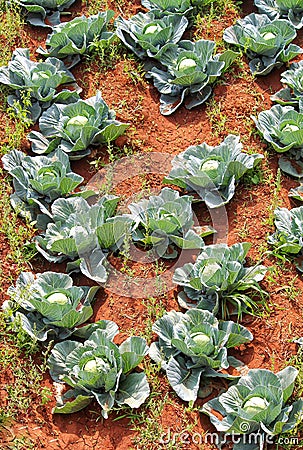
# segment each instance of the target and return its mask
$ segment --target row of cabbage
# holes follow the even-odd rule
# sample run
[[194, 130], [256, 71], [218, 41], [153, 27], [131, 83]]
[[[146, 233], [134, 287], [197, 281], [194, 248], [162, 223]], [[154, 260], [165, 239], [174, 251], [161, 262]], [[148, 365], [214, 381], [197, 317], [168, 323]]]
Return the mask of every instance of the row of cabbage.
[[[283, 432], [294, 429], [300, 421], [303, 410], [303, 400], [289, 403], [298, 371], [291, 366], [275, 374], [265, 369], [250, 370], [246, 376], [232, 376], [225, 370], [231, 367], [240, 368], [244, 364], [228, 354], [228, 349], [250, 342], [254, 338], [246, 328], [232, 321], [218, 320], [210, 311], [194, 308], [184, 312], [169, 311], [154, 323], [153, 331], [158, 334], [158, 340], [148, 348], [145, 339], [133, 335], [117, 346], [113, 341], [119, 330], [115, 322], [103, 320], [71, 329], [71, 322], [84, 322], [92, 313], [91, 302], [98, 288], [73, 286], [73, 281], [68, 275], [52, 272], [40, 274], [22, 273], [17, 281], [16, 287], [11, 287], [9, 292], [15, 302], [21, 305], [26, 314], [21, 320], [28, 325], [37, 322], [38, 315], [47, 332], [55, 332], [56, 341], [48, 361], [51, 376], [55, 382], [67, 384], [70, 388], [57, 397], [57, 405], [53, 412], [67, 414], [81, 410], [95, 400], [100, 405], [102, 416], [106, 419], [111, 410], [127, 405], [137, 409], [149, 396], [150, 390], [145, 373], [137, 367], [147, 354], [165, 371], [170, 385], [182, 400], [192, 403], [199, 397], [204, 397], [212, 393], [213, 379], [217, 378], [232, 383], [227, 392], [205, 403], [200, 411], [208, 415], [218, 430], [228, 435], [238, 434], [236, 449], [245, 449], [250, 435], [259, 435], [259, 442], [252, 448], [256, 448]], [[28, 328], [31, 335], [36, 337], [36, 330]], [[242, 421], [250, 425], [244, 430], [241, 426]], [[12, 308], [9, 300], [4, 307]], [[220, 413], [220, 420], [215, 411]]]
[[[73, 77], [57, 60], [63, 60], [69, 69], [80, 60], [80, 55], [89, 53], [98, 46], [99, 51], [107, 47], [117, 35], [125, 45], [144, 61], [147, 77], [152, 78], [155, 86], [160, 92], [160, 111], [166, 115], [171, 114], [186, 100], [186, 107], [190, 109], [205, 102], [212, 93], [211, 84], [228, 69], [238, 54], [230, 50], [214, 55], [216, 42], [202, 39], [198, 41], [181, 40], [185, 31], [189, 27], [197, 5], [183, 2], [178, 5], [173, 2], [165, 2], [161, 1], [145, 1], [142, 5], [151, 10], [147, 13], [139, 13], [128, 20], [118, 17], [115, 23], [117, 32], [108, 31], [108, 26], [115, 13], [111, 10], [87, 18], [83, 16], [55, 26], [46, 41], [46, 48], [38, 47], [38, 53], [48, 57], [45, 63], [51, 67], [32, 66], [36, 77], [28, 78], [27, 64], [28, 54], [25, 49], [16, 52], [10, 65], [1, 75], [1, 81], [18, 90], [30, 89], [34, 92], [31, 110], [33, 120], [37, 120], [41, 112], [41, 103], [45, 110], [52, 102], [67, 103], [74, 102], [79, 89], [74, 85], [75, 92], [56, 95], [54, 91], [63, 83], [72, 83]], [[272, 20], [265, 14], [251, 14], [225, 30], [223, 36], [224, 40], [243, 49], [251, 60], [250, 66], [254, 75], [266, 75], [275, 67], [279, 67], [284, 63], [289, 61], [302, 52], [302, 48], [290, 43], [296, 36], [296, 29], [291, 21], [279, 18]], [[34, 137], [34, 143], [40, 152], [50, 151], [44, 139]], [[16, 66], [21, 57], [26, 57], [21, 62], [21, 74], [16, 73]], [[43, 135], [47, 139], [54, 130], [44, 130]], [[10, 96], [10, 102], [16, 100], [15, 96]], [[18, 101], [23, 100], [17, 95]], [[48, 80], [52, 74], [52, 81]]]
[[[48, 261], [58, 263], [67, 260], [69, 270], [79, 270], [97, 282], [105, 282], [107, 278], [105, 253], [116, 252], [122, 249], [127, 237], [133, 243], [154, 251], [157, 257], [175, 258], [179, 255], [177, 249], [204, 249], [203, 235], [211, 234], [215, 229], [194, 227], [194, 219], [192, 207], [193, 195], [180, 195], [178, 191], [168, 188], [163, 188], [160, 194], [128, 205], [129, 213], [117, 213], [119, 198], [113, 195], [105, 195], [96, 201], [97, 193], [90, 190], [78, 190], [79, 186], [83, 181], [82, 177], [72, 172], [68, 157], [60, 148], [48, 155], [31, 157], [18, 150], [12, 150], [2, 158], [3, 165], [13, 178], [14, 192], [11, 196], [12, 205], [25, 217], [32, 221], [42, 233], [35, 238], [36, 248]], [[173, 159], [171, 172], [163, 180], [197, 196], [196, 200], [205, 202], [208, 208], [218, 208], [228, 203], [235, 194], [236, 185], [243, 175], [252, 171], [264, 156], [260, 154], [248, 154], [243, 152], [239, 136], [228, 135], [222, 143], [214, 147], [205, 143], [190, 147]]]
[[[115, 215], [119, 198], [105, 195], [92, 207], [86, 200], [91, 193], [73, 192], [83, 179], [71, 171], [62, 138], [50, 147], [50, 142], [45, 142], [49, 156], [29, 157], [15, 150], [3, 158], [4, 164], [14, 178], [15, 192], [12, 197], [13, 203], [35, 220], [44, 233], [36, 238], [37, 249], [51, 261], [68, 259], [72, 260], [71, 270], [78, 269], [95, 280], [105, 282], [104, 251], [118, 251], [127, 235], [144, 247], [153, 246], [158, 256], [177, 257], [176, 247], [202, 249], [197, 261], [176, 270], [173, 280], [184, 288], [179, 297], [180, 306], [190, 310], [185, 313], [170, 311], [154, 324], [153, 329], [160, 338], [149, 350], [143, 338], [131, 337], [118, 347], [112, 341], [118, 330], [114, 322], [104, 321], [82, 326], [92, 315], [91, 303], [98, 288], [76, 287], [68, 275], [51, 272], [40, 274], [23, 273], [10, 290], [11, 300], [4, 305], [13, 320], [20, 321], [31, 336], [42, 341], [50, 339], [60, 340], [75, 335], [77, 341], [65, 340], [55, 345], [48, 363], [53, 380], [68, 383], [72, 388], [63, 395], [55, 411], [68, 413], [84, 408], [94, 399], [100, 404], [104, 418], [114, 406], [128, 405], [137, 408], [148, 397], [149, 389], [145, 375], [136, 368], [147, 353], [165, 370], [171, 386], [183, 400], [193, 402], [197, 397], [209, 394], [210, 384], [206, 379], [220, 376], [234, 382], [228, 391], [205, 405], [202, 411], [209, 415], [216, 428], [228, 434], [239, 432], [239, 420], [249, 420], [249, 432], [259, 432], [262, 443], [268, 433], [274, 435], [294, 428], [299, 421], [303, 408], [301, 399], [290, 406], [285, 404], [292, 392], [297, 371], [291, 367], [276, 374], [261, 369], [249, 371], [248, 376], [232, 377], [225, 372], [229, 366], [239, 367], [240, 362], [227, 355], [227, 349], [253, 340], [250, 332], [234, 322], [215, 319], [214, 313], [224, 318], [230, 314], [251, 311], [255, 305], [251, 297], [242, 292], [251, 289], [263, 293], [258, 283], [264, 277], [266, 268], [260, 265], [244, 268], [245, 258], [250, 244], [220, 245], [205, 246], [201, 236], [193, 227], [191, 206], [192, 196], [179, 197], [179, 193], [165, 187], [158, 196], [130, 205], [131, 214]], [[205, 143], [200, 146], [191, 147], [174, 159], [173, 168], [166, 181], [190, 191], [195, 190], [210, 208], [221, 206], [231, 200], [238, 180], [261, 159], [262, 155], [248, 155], [242, 152], [238, 137], [230, 136], [218, 147], [210, 147]], [[76, 108], [75, 120], [67, 124], [73, 133], [85, 127], [82, 110]], [[236, 391], [238, 395], [234, 410], [225, 409], [225, 398], [234, 397]], [[225, 419], [221, 421], [212, 413], [216, 409]], [[98, 93], [95, 98], [103, 102]], [[241, 431], [244, 441], [247, 434]], [[59, 118], [54, 114], [53, 122]]]
[[[108, 25], [114, 14], [112, 10], [87, 18], [83, 16], [55, 26], [46, 41], [46, 48], [39, 47], [37, 51], [42, 55], [63, 60], [69, 68], [76, 64], [80, 59], [80, 55], [89, 53], [98, 46], [99, 51], [107, 47], [113, 40], [115, 35], [144, 62], [147, 77], [152, 79], [155, 86], [160, 93], [160, 112], [165, 115], [172, 114], [185, 100], [185, 106], [190, 109], [205, 102], [212, 93], [212, 85], [229, 67], [239, 54], [229, 49], [221, 54], [214, 54], [216, 45], [214, 41], [201, 39], [195, 42], [188, 40], [182, 40], [184, 33], [192, 23], [193, 18], [202, 2], [178, 2], [158, 0], [154, 1], [144, 0], [141, 4], [150, 11], [146, 13], [140, 12], [127, 20], [119, 16], [115, 22], [116, 32], [108, 31]], [[250, 65], [253, 75], [266, 75], [275, 67], [279, 67], [284, 63], [289, 61], [302, 52], [302, 48], [290, 43], [296, 36], [296, 27], [301, 27], [302, 11], [293, 1], [289, 11], [289, 20], [278, 18], [285, 15], [285, 8], [281, 8], [280, 14], [251, 14], [240, 20], [233, 26], [226, 29], [223, 35], [224, 40], [241, 48], [251, 60]], [[266, 8], [256, 3], [262, 12], [269, 12]]]

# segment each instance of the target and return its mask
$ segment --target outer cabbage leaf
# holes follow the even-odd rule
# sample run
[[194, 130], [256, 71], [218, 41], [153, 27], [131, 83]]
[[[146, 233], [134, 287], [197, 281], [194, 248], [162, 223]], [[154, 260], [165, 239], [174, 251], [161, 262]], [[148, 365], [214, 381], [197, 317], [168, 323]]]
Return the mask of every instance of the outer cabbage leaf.
[[10, 3], [15, 4], [20, 7], [25, 11], [26, 19], [31, 25], [45, 27], [51, 27], [56, 25], [60, 23], [60, 14], [63, 10], [67, 9], [73, 4], [75, 0], [10, 0], [9, 4]]
[[271, 20], [278, 18], [284, 18], [288, 20], [296, 29], [301, 29], [303, 25], [303, 8], [301, 0], [255, 0], [254, 2], [257, 7], [259, 12], [263, 14], [267, 14]]
[[285, 208], [278, 208], [274, 211], [275, 217], [275, 225], [276, 229], [275, 233], [268, 237], [268, 242], [275, 247], [275, 253], [285, 255], [285, 254], [294, 255], [298, 257], [295, 261], [298, 270], [303, 271], [301, 260], [302, 259], [303, 237], [303, 206], [289, 210]]
[[300, 102], [300, 98], [303, 102], [303, 61], [299, 61], [298, 63], [292, 63], [287, 71], [286, 71], [281, 74], [281, 82], [287, 87], [284, 87], [279, 91], [274, 94], [270, 97], [272, 101], [274, 101], [282, 105], [287, 105], [298, 106]]
[[159, 17], [168, 15], [173, 14], [178, 14], [183, 15], [189, 18], [192, 16], [194, 9], [191, 0], [150, 0], [141, 0], [141, 4], [146, 8], [153, 11]]

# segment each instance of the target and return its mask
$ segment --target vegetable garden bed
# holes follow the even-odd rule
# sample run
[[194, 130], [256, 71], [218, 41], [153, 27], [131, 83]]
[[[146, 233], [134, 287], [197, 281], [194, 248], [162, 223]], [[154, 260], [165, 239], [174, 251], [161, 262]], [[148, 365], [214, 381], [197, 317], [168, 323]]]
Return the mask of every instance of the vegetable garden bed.
[[[110, 12], [105, 19], [102, 38], [68, 47], [62, 58], [68, 68], [57, 62], [58, 85], [67, 76], [59, 97], [64, 104], [56, 106], [56, 96], [46, 98], [46, 91], [20, 90], [9, 62], [16, 48], [29, 48], [29, 52], [15, 52], [15, 58], [42, 75], [31, 75], [32, 82], [49, 77], [49, 67], [38, 67], [35, 62], [58, 57], [58, 49], [50, 51], [50, 28], [35, 27], [23, 21], [20, 9], [1, 4], [1, 40], [4, 49], [0, 65], [11, 69], [0, 76], [1, 154], [2, 158], [0, 210], [3, 218], [0, 227], [2, 311], [0, 315], [0, 440], [3, 448], [14, 449], [188, 449], [212, 449], [218, 435], [214, 424], [224, 417], [211, 400], [227, 390], [233, 376], [246, 375], [249, 369], [265, 369], [276, 373], [291, 365], [299, 371], [282, 371], [289, 383], [296, 378], [290, 405], [302, 396], [302, 351], [295, 341], [303, 336], [302, 278], [300, 209], [295, 220], [286, 211], [300, 206], [301, 151], [303, 146], [301, 132], [300, 90], [282, 92], [281, 74], [290, 68], [286, 55], [275, 54], [266, 75], [253, 77], [250, 67], [256, 67], [246, 42], [241, 56], [239, 49], [223, 40], [224, 30], [250, 14], [259, 12], [253, 2], [213, 1], [189, 12], [184, 10], [174, 22], [167, 65], [159, 65], [156, 58], [163, 50], [134, 41], [126, 23], [133, 15], [148, 13], [139, 1], [76, 1], [60, 19], [66, 22], [83, 15], [87, 17], [112, 9], [118, 21], [120, 40], [112, 34], [114, 30]], [[123, 373], [113, 388], [114, 405], [80, 387], [81, 402], [72, 414], [61, 414], [58, 399], [75, 381], [59, 383], [62, 369], [68, 378], [71, 372], [61, 363], [75, 347], [63, 347], [72, 339], [84, 346], [81, 365], [91, 378], [100, 368], [100, 361], [91, 357], [101, 341], [115, 354], [114, 360]], [[301, 449], [301, 424], [269, 441], [266, 448]], [[201, 76], [202, 47], [188, 43], [215, 40], [216, 51], [207, 43], [213, 78]], [[302, 61], [303, 33], [296, 18], [297, 29], [293, 31], [291, 63]], [[246, 405], [249, 414], [266, 409], [269, 403], [253, 396]], [[210, 345], [209, 335], [214, 346], [199, 366], [196, 360], [197, 349]], [[161, 91], [163, 79], [170, 84], [173, 76], [179, 87], [168, 94]], [[173, 345], [160, 331], [174, 322]], [[285, 131], [279, 120], [289, 113], [293, 116]], [[143, 32], [146, 41], [166, 23]], [[230, 271], [223, 265], [226, 260], [237, 261], [237, 270]], [[102, 197], [98, 201], [79, 189], [80, 185]], [[185, 30], [183, 48], [178, 50], [180, 27]], [[203, 328], [192, 331], [190, 321], [204, 322]], [[43, 294], [45, 306], [35, 303], [36, 293]], [[29, 298], [23, 295], [27, 283], [34, 287]], [[233, 148], [232, 156], [222, 157], [224, 147]], [[286, 235], [275, 234], [279, 219]], [[197, 305], [209, 308], [207, 313], [195, 312]], [[161, 353], [160, 343], [174, 347], [173, 356], [170, 347]], [[66, 270], [66, 261], [72, 277], [58, 275]], [[174, 70], [172, 54], [181, 58]], [[202, 153], [199, 169], [193, 158]], [[20, 278], [20, 272], [31, 272], [36, 275]], [[239, 443], [234, 449], [256, 448]], [[224, 283], [234, 273], [232, 286]], [[23, 299], [17, 311], [15, 297]], [[217, 323], [213, 313], [227, 321]], [[188, 76], [196, 88], [188, 88]], [[222, 378], [213, 377], [219, 367]], [[179, 379], [192, 379], [188, 386]], [[25, 158], [13, 148], [35, 159]], [[95, 340], [91, 347], [85, 337]], [[116, 322], [120, 334], [109, 321]], [[66, 308], [71, 297], [74, 306]], [[267, 134], [271, 125], [276, 133]], [[64, 307], [66, 316], [58, 318]], [[184, 339], [182, 326], [188, 329]], [[80, 130], [86, 128], [85, 140]], [[47, 278], [50, 271], [58, 273]]]

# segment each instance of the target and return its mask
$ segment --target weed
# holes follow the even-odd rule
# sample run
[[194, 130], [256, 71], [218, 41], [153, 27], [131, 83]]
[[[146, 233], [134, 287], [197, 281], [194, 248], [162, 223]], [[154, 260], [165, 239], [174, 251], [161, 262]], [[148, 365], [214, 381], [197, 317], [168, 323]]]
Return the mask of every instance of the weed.
[[250, 231], [249, 226], [249, 219], [245, 219], [242, 225], [241, 229], [238, 230], [237, 233], [238, 236], [241, 241], [246, 241], [249, 236]]
[[[265, 177], [265, 172], [262, 166], [262, 164], [257, 164], [256, 166], [249, 170], [245, 173], [241, 180], [243, 184], [247, 187], [258, 185], [264, 183]], [[248, 149], [247, 152], [249, 154], [254, 154], [256, 150], [252, 149]]]
[[149, 297], [142, 301], [143, 306], [146, 308], [146, 314], [147, 316], [144, 325], [144, 332], [143, 336], [149, 344], [151, 342], [153, 333], [152, 328], [154, 322], [165, 314], [165, 308], [163, 303], [160, 298], [153, 297]]
[[[9, 245], [9, 251], [5, 258], [17, 265], [19, 271], [28, 269], [28, 263], [36, 253], [32, 246], [26, 245], [32, 238], [35, 232], [34, 226], [27, 220], [22, 223], [18, 217], [18, 211], [11, 209], [9, 193], [11, 189], [5, 178], [3, 179], [0, 188], [0, 214], [2, 218], [2, 221], [0, 225], [0, 234], [3, 234]], [[0, 169], [0, 177], [3, 173]]]
[[212, 98], [208, 101], [207, 105], [206, 114], [210, 123], [211, 124], [213, 133], [217, 136], [218, 136], [223, 132], [227, 133], [226, 124], [228, 117], [223, 113], [222, 108], [222, 102], [218, 101], [213, 98]]
[[120, 254], [122, 257], [122, 265], [121, 269], [120, 269], [122, 273], [126, 273], [129, 276], [133, 277], [135, 273], [129, 268], [128, 263], [131, 257], [130, 250], [131, 250], [132, 236], [131, 232], [127, 231], [125, 235], [123, 242], [122, 250], [121, 248], [120, 250]]
[[[29, 118], [29, 111], [28, 109], [31, 105], [31, 95], [30, 90], [26, 92], [20, 91], [21, 99], [21, 104], [19, 101], [15, 101], [14, 106], [8, 107], [6, 111], [5, 122], [5, 133], [7, 140], [4, 145], [1, 145], [0, 150], [0, 154], [5, 154], [13, 148], [20, 148], [22, 143], [26, 136], [26, 132], [33, 122]], [[14, 130], [12, 133], [12, 129]]]
[[0, 7], [0, 23], [1, 47], [0, 66], [6, 65], [11, 58], [12, 48], [13, 50], [17, 47], [26, 47], [26, 44], [24, 40], [24, 20], [21, 15], [20, 7], [13, 2], [9, 2], [1, 0]]
[[143, 63], [138, 63], [132, 60], [125, 60], [124, 63], [123, 69], [123, 73], [127, 75], [131, 81], [134, 85], [140, 84], [144, 86], [146, 85], [146, 82], [144, 76], [145, 72]]
[[[299, 345], [296, 355], [292, 356], [287, 363], [287, 365], [295, 367], [298, 371], [298, 375], [295, 381], [294, 399], [299, 399], [302, 397], [303, 389], [303, 346]], [[299, 440], [298, 436], [302, 436], [303, 428], [303, 422], [301, 422], [297, 428], [283, 434], [279, 435], [279, 441], [284, 444], [277, 445], [276, 449], [281, 448], [285, 450], [296, 450], [302, 447], [298, 447]]]
[[48, 348], [44, 354], [42, 359], [39, 363], [34, 362], [32, 355], [36, 353], [38, 349], [37, 343], [31, 340], [22, 328], [20, 324], [15, 323], [13, 327], [10, 323], [6, 323], [6, 317], [3, 311], [0, 315], [0, 328], [2, 339], [0, 347], [0, 364], [2, 372], [6, 373], [5, 379], [9, 381], [3, 387], [3, 391], [6, 391], [6, 406], [1, 415], [11, 419], [16, 419], [19, 413], [26, 411], [30, 408], [33, 399], [38, 400], [42, 406], [49, 401], [51, 393], [47, 387], [42, 387], [41, 384], [46, 367], [46, 360], [49, 350]]
[[109, 2], [106, 0], [95, 0], [93, 1], [89, 0], [85, 0], [82, 2], [87, 8], [87, 14], [90, 15], [95, 15], [99, 13], [97, 12], [109, 10]]
[[[98, 65], [98, 70], [99, 71], [93, 75], [98, 77], [98, 73], [103, 73], [109, 70], [114, 68], [118, 61], [120, 61], [122, 54], [124, 50], [120, 41], [115, 40], [109, 44], [110, 45], [105, 46], [98, 41], [92, 43], [92, 51], [91, 55], [86, 55], [86, 62], [90, 63], [94, 62]], [[90, 64], [87, 67], [86, 72], [91, 70]]]
[[282, 202], [281, 195], [280, 197], [281, 186], [282, 188], [281, 181], [281, 172], [278, 168], [276, 178], [274, 184], [274, 188], [271, 203], [268, 207], [268, 210], [269, 214], [268, 218], [263, 221], [263, 224], [272, 226], [273, 224], [274, 226], [274, 216], [275, 218], [274, 211], [275, 211], [277, 207], [281, 206]]
[[6, 448], [9, 450], [28, 450], [35, 449], [35, 444], [29, 437], [25, 436], [20, 436], [22, 437], [15, 437], [10, 443], [9, 447]]
[[239, 15], [239, 8], [238, 6], [239, 2], [234, 3], [232, 0], [219, 0], [215, 2], [211, 0], [207, 0], [199, 4], [197, 14], [195, 15], [194, 22], [195, 31], [194, 36], [194, 40], [209, 38], [212, 34], [212, 30], [215, 22], [224, 22], [224, 17], [227, 11], [230, 13], [232, 12], [236, 15]]

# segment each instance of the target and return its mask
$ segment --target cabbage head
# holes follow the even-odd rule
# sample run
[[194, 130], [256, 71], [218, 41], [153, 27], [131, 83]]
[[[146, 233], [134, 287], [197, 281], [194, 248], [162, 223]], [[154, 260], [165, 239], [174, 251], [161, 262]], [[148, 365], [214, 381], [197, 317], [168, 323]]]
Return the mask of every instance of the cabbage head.
[[298, 112], [291, 106], [282, 106], [278, 104], [273, 106], [271, 109], [260, 112], [257, 118], [253, 118], [258, 129], [264, 138], [278, 153], [282, 153], [292, 149], [295, 150], [303, 150], [303, 112]]
[[[299, 113], [293, 106], [283, 106], [279, 104], [274, 106], [269, 110], [262, 111], [257, 118], [252, 117], [258, 129], [266, 141], [279, 153], [283, 153], [283, 156], [279, 158], [279, 166], [282, 171], [293, 177], [300, 178], [303, 176], [303, 109], [300, 107]], [[299, 106], [303, 106], [303, 102], [299, 101]]]
[[160, 93], [160, 112], [164, 115], [170, 115], [184, 102], [186, 97], [185, 108], [190, 109], [203, 103], [208, 99], [212, 92], [211, 84], [215, 82], [217, 78], [225, 72], [238, 55], [230, 50], [220, 54], [214, 55], [216, 45], [214, 41], [206, 40], [199, 40], [195, 42], [184, 40], [176, 44], [170, 44], [165, 46], [159, 53], [157, 57], [163, 67], [154, 67], [147, 72], [147, 77], [152, 78], [154, 85]]
[[128, 216], [134, 221], [132, 237], [134, 241], [148, 247], [152, 245], [158, 256], [166, 258], [175, 258], [178, 254], [174, 247], [186, 249], [194, 249], [204, 247], [204, 242], [201, 236], [196, 233], [192, 228], [194, 224], [191, 206], [193, 197], [189, 196], [180, 196], [178, 192], [169, 188], [163, 188], [158, 196], [151, 196], [136, 203], [131, 203], [128, 207], [132, 213]]
[[37, 216], [41, 214], [45, 214], [45, 210], [49, 211], [50, 204], [56, 199], [73, 195], [79, 195], [85, 197], [95, 194], [91, 191], [81, 191], [76, 194], [73, 192], [83, 181], [83, 177], [73, 172], [72, 173], [68, 156], [60, 150], [55, 151], [46, 156], [29, 156], [18, 150], [13, 150], [2, 157], [3, 166], [13, 178], [14, 193], [11, 196], [11, 204], [23, 217], [27, 217], [32, 221], [37, 220]]
[[149, 57], [158, 59], [159, 52], [165, 49], [167, 44], [179, 42], [188, 25], [188, 21], [185, 16], [176, 14], [165, 15], [159, 18], [156, 12], [152, 11], [148, 13], [139, 13], [127, 20], [120, 17], [116, 20], [116, 33], [123, 43], [141, 59]]
[[106, 260], [104, 252], [117, 251], [123, 243], [125, 236], [130, 234], [132, 222], [128, 216], [115, 216], [119, 197], [111, 195], [104, 195], [95, 204], [91, 205], [82, 197], [61, 198], [54, 201], [49, 214], [50, 221], [47, 225], [46, 230], [34, 239], [37, 250], [50, 262], [58, 263], [67, 260], [74, 262], [67, 267], [73, 270], [79, 270], [88, 277], [100, 283], [104, 283], [107, 279], [107, 272], [105, 266]]
[[206, 204], [208, 208], [215, 208], [220, 207], [226, 204], [231, 200], [235, 193], [236, 184], [247, 171], [254, 168], [259, 163], [264, 156], [260, 154], [249, 154], [242, 152], [242, 146], [239, 136], [229, 135], [217, 146], [211, 146], [205, 143], [195, 146], [191, 146], [181, 153], [174, 157], [172, 161], [172, 171], [164, 178], [164, 182], [176, 185], [191, 192], [195, 191]]

